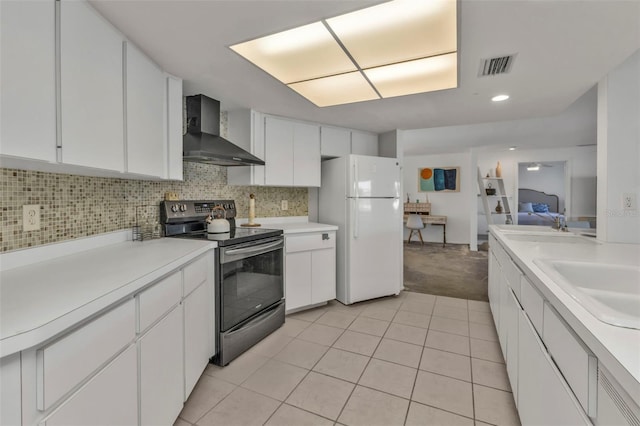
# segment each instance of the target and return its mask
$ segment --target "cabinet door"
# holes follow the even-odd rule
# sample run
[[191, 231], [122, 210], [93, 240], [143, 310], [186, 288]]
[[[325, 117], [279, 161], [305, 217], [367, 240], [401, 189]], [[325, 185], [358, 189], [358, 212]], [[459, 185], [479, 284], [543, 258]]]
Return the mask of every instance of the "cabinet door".
[[184, 301], [184, 315], [185, 367], [185, 386], [184, 401], [187, 399], [208, 363], [210, 358], [214, 355], [213, 346], [214, 325], [213, 302], [213, 295], [208, 281], [201, 285], [188, 296]]
[[17, 353], [0, 359], [0, 394], [3, 396], [0, 399], [0, 424], [5, 425], [18, 425], [22, 424], [21, 386], [21, 354]]
[[167, 158], [167, 148], [165, 136], [165, 77], [161, 69], [133, 45], [127, 41], [125, 45], [126, 55], [126, 145], [127, 149], [126, 166], [126, 172], [164, 178]]
[[307, 187], [319, 187], [321, 183], [320, 170], [321, 166], [320, 143], [320, 126], [302, 123], [294, 123], [294, 130], [293, 163], [293, 185]]
[[523, 311], [519, 313], [519, 321], [518, 400], [518, 411], [523, 426], [532, 425], [564, 426], [589, 425], [590, 423], [560, 373], [551, 360], [533, 327]]
[[166, 178], [173, 180], [183, 180], [183, 112], [182, 79], [171, 76], [166, 77], [167, 85], [167, 135], [168, 169]]
[[285, 299], [286, 309], [290, 310], [309, 305], [311, 304], [312, 283], [311, 279], [312, 263], [312, 258], [311, 251], [302, 251], [304, 252], [286, 253], [285, 278]]
[[509, 318], [507, 310], [511, 293], [510, 287], [504, 274], [502, 274], [500, 278], [500, 305], [499, 312], [500, 310], [499, 322], [497, 328], [498, 336], [503, 355], [506, 360], [507, 334]]
[[85, 1], [62, 0], [60, 6], [60, 81], [61, 129], [62, 163], [119, 171], [124, 171], [124, 140], [123, 61], [122, 47], [123, 37]]
[[276, 186], [292, 186], [294, 181], [293, 163], [294, 161], [293, 152], [293, 122], [272, 117], [266, 117], [265, 122], [265, 184]]
[[55, 38], [55, 0], [41, 0], [39, 1], [0, 1], [0, 72], [2, 92], [1, 101], [0, 154], [53, 162], [56, 162]]
[[182, 305], [179, 305], [151, 329], [139, 340], [140, 358], [140, 415], [142, 425], [150, 425], [173, 424], [182, 408], [184, 400], [183, 343], [183, 326]]
[[[108, 365], [57, 409], [41, 424], [48, 426], [62, 426], [98, 424], [105, 425], [132, 425], [138, 423], [137, 357], [136, 352], [136, 346], [132, 345]], [[165, 424], [171, 424], [167, 420]]]
[[496, 328], [498, 328], [499, 320], [499, 311], [500, 291], [499, 293], [500, 285], [501, 269], [496, 257], [495, 252], [491, 251], [489, 255], [488, 276], [488, 293], [491, 311]]
[[334, 248], [325, 249], [312, 251], [311, 278], [312, 283], [311, 292], [311, 303], [313, 304], [325, 302], [336, 298], [336, 253]]
[[357, 131], [351, 131], [351, 153], [354, 154], [361, 155], [378, 156], [378, 138], [377, 134], [370, 133]]
[[506, 307], [507, 336], [506, 355], [505, 359], [507, 366], [507, 371], [516, 406], [518, 406], [518, 344], [519, 322], [520, 306], [514, 294], [509, 290], [509, 296]]
[[321, 126], [321, 156], [325, 157], [339, 157], [349, 155], [351, 152], [351, 130], [340, 128]]

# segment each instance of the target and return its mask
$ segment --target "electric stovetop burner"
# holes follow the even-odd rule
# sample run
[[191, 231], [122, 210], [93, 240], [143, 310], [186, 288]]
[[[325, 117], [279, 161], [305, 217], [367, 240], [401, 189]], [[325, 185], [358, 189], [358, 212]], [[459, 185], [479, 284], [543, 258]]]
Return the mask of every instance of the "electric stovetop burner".
[[[235, 226], [236, 209], [234, 200], [215, 200], [209, 201], [178, 200], [174, 201], [162, 201], [160, 207], [162, 224], [165, 236], [192, 239], [217, 241], [219, 246], [228, 246], [281, 235], [283, 230], [262, 228], [244, 228]], [[206, 219], [214, 207], [222, 207], [225, 211], [226, 218], [230, 224], [230, 232], [224, 233], [207, 233], [206, 224]]]

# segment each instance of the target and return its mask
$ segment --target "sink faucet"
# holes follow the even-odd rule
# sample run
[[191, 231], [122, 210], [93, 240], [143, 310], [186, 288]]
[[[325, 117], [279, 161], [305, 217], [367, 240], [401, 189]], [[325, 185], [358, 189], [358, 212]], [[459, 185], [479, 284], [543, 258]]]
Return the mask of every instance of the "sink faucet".
[[536, 212], [528, 212], [528, 215], [535, 215], [539, 217], [549, 221], [552, 222], [552, 228], [556, 230], [564, 232], [568, 232], [568, 228], [565, 221], [558, 216], [554, 218], [553, 218], [549, 216], [544, 216]]

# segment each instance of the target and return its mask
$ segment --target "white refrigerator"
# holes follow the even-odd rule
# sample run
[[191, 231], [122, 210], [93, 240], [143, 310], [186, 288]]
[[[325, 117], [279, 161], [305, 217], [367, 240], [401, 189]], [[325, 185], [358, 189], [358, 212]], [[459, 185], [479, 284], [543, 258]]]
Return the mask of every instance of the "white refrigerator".
[[402, 287], [402, 205], [400, 197], [401, 181], [399, 161], [394, 158], [351, 155], [322, 162], [322, 183], [319, 192], [318, 222], [338, 225], [337, 242], [337, 299], [345, 305], [384, 296], [400, 294]]

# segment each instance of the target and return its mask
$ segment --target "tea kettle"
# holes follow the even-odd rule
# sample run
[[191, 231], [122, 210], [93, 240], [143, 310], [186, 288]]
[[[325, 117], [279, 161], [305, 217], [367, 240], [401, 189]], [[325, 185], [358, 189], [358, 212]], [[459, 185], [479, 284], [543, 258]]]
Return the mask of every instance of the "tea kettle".
[[[212, 207], [211, 214], [206, 218], [207, 226], [207, 232], [215, 234], [224, 233], [230, 233], [230, 224], [226, 217], [226, 211], [223, 207], [219, 206]], [[222, 218], [219, 217], [213, 218], [214, 213], [217, 209], [222, 211]], [[218, 214], [215, 215], [218, 216]]]

